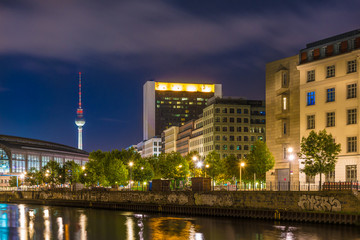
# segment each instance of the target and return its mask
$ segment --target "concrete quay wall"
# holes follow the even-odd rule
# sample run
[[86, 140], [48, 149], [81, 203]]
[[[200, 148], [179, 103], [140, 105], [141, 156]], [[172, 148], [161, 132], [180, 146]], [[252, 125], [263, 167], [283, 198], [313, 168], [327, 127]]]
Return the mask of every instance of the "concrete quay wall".
[[321, 192], [270, 192], [266, 191], [244, 192], [193, 192], [189, 191], [185, 192], [147, 192], [105, 191], [20, 191], [16, 192], [0, 192], [0, 201], [27, 200], [49, 200], [97, 202], [129, 203], [140, 204], [170, 205], [191, 206], [203, 206], [221, 208], [262, 209], [273, 210], [306, 211], [360, 213], [360, 194], [358, 197], [357, 192], [346, 191], [328, 192], [327, 191]]

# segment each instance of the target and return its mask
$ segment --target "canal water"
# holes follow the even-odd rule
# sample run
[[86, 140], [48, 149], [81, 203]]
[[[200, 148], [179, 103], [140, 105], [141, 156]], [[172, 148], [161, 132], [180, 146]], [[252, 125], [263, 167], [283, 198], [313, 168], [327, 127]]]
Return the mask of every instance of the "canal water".
[[280, 239], [293, 240], [297, 239], [301, 240], [342, 239], [340, 240], [360, 239], [360, 227], [318, 224], [305, 224], [289, 222], [260, 221], [256, 220], [212, 217], [198, 217], [180, 216], [107, 210], [34, 205], [18, 204], [0, 204], [0, 239], [19, 239], [23, 240], [38, 239], [82, 240], [89, 239], [99, 240], [112, 239], [131, 240], [135, 239], [178, 240], [188, 239], [201, 240], [206, 239], [223, 240], [244, 239], [267, 240]]

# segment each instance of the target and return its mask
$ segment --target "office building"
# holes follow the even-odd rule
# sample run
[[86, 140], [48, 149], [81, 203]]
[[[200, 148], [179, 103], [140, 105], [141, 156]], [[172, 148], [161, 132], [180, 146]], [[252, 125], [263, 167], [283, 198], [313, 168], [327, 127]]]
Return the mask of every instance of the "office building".
[[221, 84], [206, 84], [184, 83], [173, 83], [149, 81], [144, 84], [143, 91], [143, 139], [146, 140], [154, 136], [160, 136], [163, 130], [173, 126], [181, 126], [190, 120], [196, 119], [206, 105], [207, 100], [213, 96], [220, 97], [222, 96], [222, 88]]

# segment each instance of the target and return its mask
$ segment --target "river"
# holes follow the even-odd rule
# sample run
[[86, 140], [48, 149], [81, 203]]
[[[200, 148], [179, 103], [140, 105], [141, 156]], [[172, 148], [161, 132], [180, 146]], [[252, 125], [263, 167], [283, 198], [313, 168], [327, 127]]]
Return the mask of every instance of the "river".
[[297, 239], [301, 240], [340, 239], [360, 239], [360, 229], [353, 226], [348, 226], [317, 224], [307, 224], [291, 222], [280, 222], [230, 218], [210, 217], [177, 216], [162, 214], [153, 214], [108, 210], [49, 206], [18, 204], [0, 204], [0, 239], [18, 239], [22, 240], [41, 239], [79, 240], [92, 239], [96, 240], [111, 239], [131, 240], [135, 239], [178, 240], [188, 239], [201, 240], [224, 240], [243, 239], [266, 240], [280, 239], [293, 240]]

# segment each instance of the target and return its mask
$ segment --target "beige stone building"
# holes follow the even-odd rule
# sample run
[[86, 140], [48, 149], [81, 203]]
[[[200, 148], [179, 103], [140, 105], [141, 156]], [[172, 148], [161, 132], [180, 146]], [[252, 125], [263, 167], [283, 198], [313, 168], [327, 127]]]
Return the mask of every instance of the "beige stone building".
[[[267, 173], [267, 181], [274, 183], [282, 182], [301, 183], [318, 183], [319, 175], [312, 179], [299, 171], [302, 167], [296, 153], [300, 151], [300, 142], [302, 138], [307, 136], [311, 130], [319, 131], [325, 129], [333, 135], [336, 142], [341, 143], [342, 149], [334, 172], [325, 175], [327, 181], [358, 181], [360, 158], [358, 147], [358, 141], [360, 136], [358, 116], [359, 101], [358, 84], [360, 77], [359, 72], [360, 40], [360, 30], [356, 30], [307, 44], [305, 49], [301, 50], [299, 55], [272, 62], [266, 65], [266, 91], [267, 131], [266, 135], [268, 147], [276, 159], [275, 167]], [[290, 158], [289, 148], [293, 149], [294, 160]]]
[[162, 136], [163, 152], [166, 153], [176, 152], [176, 142], [179, 130], [179, 127], [177, 126], [173, 126], [163, 131]]
[[145, 141], [143, 141], [142, 150], [139, 152], [143, 158], [148, 157], [161, 155], [162, 147], [161, 138], [157, 137], [153, 137]]
[[203, 141], [204, 143], [203, 134], [203, 119], [201, 116], [200, 118], [194, 121], [194, 125], [189, 142], [189, 152], [198, 152], [198, 153], [201, 159], [202, 158], [204, 157], [204, 146]]
[[293, 153], [299, 152], [300, 148], [299, 140], [300, 135], [299, 82], [299, 72], [297, 68], [299, 61], [299, 55], [294, 56], [271, 62], [266, 65], [266, 129], [266, 140], [268, 148], [272, 153], [275, 159], [275, 165], [273, 169], [267, 172], [266, 177], [268, 184], [295, 182], [299, 182], [299, 170], [298, 161], [295, 160], [289, 161], [289, 149], [293, 149]]
[[[306, 48], [300, 51], [301, 57], [299, 66], [297, 68], [300, 73], [300, 138], [308, 135], [311, 130], [319, 131], [325, 129], [334, 136], [335, 141], [341, 144], [342, 149], [334, 171], [325, 176], [327, 181], [358, 181], [360, 174], [360, 157], [358, 145], [360, 136], [359, 107], [359, 99], [360, 99], [358, 87], [360, 78], [359, 70], [360, 48], [360, 30], [356, 30], [311, 43], [307, 44]], [[318, 183], [319, 175], [315, 179], [304, 176], [306, 174], [300, 174], [300, 182], [307, 182]]]

